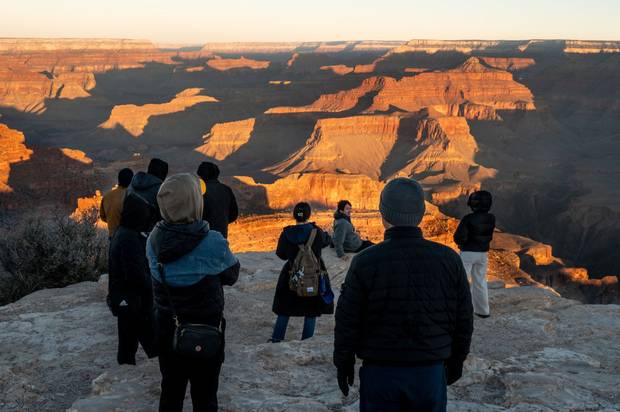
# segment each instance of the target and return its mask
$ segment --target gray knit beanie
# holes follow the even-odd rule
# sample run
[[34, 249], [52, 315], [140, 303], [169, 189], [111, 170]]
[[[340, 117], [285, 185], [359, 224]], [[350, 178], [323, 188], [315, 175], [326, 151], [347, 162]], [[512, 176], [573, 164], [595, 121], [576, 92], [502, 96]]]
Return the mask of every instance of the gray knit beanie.
[[421, 186], [416, 180], [402, 177], [390, 181], [384, 188], [381, 194], [380, 201], [380, 211], [383, 217], [386, 221], [394, 226], [411, 226], [415, 227], [419, 225], [423, 217], [425, 210], [424, 192]]

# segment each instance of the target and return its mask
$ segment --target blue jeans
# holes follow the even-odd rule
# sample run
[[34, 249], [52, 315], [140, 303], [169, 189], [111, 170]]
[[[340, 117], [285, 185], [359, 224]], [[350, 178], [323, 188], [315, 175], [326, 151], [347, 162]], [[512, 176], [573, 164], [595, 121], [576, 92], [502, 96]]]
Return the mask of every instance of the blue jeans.
[[360, 369], [360, 412], [372, 412], [376, 411], [385, 412], [414, 411], [437, 412], [445, 412], [447, 405], [447, 392], [445, 371], [443, 361], [433, 365], [410, 367], [400, 367], [365, 365]]
[[[278, 315], [274, 328], [272, 338], [272, 342], [279, 342], [284, 340], [289, 320], [289, 316]], [[316, 317], [304, 317], [304, 325], [302, 333], [302, 340], [304, 340], [312, 337], [314, 334], [316, 323]]]

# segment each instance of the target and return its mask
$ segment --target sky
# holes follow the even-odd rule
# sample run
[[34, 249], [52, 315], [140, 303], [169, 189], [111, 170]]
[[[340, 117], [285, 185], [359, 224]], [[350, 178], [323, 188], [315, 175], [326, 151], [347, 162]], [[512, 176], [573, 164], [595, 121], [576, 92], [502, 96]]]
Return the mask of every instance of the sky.
[[179, 43], [196, 44], [210, 42], [259, 41], [398, 40], [423, 39], [545, 39], [620, 40], [620, 0], [423, 0], [305, 0], [225, 0], [216, 2], [209, 0], [0, 0], [2, 7], [0, 37], [87, 37], [148, 39], [160, 43]]

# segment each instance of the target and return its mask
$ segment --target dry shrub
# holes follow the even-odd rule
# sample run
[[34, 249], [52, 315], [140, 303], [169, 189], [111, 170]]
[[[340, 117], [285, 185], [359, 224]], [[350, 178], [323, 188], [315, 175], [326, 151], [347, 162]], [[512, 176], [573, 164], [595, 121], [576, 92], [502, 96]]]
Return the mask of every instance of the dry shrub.
[[75, 217], [59, 216], [51, 218], [40, 215], [30, 217], [0, 240], [0, 264], [6, 272], [0, 279], [0, 305], [12, 302], [39, 289], [63, 287], [78, 282], [96, 280], [100, 274], [106, 270], [107, 262], [107, 238], [104, 232], [97, 228], [97, 210], [93, 208]]

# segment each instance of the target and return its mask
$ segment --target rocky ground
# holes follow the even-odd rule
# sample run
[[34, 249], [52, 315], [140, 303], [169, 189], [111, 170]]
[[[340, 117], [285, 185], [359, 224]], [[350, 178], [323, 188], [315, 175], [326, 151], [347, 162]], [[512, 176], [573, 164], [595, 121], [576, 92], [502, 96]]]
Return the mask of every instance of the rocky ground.
[[[492, 317], [485, 320], [476, 319], [472, 349], [463, 378], [449, 389], [449, 411], [620, 411], [620, 347], [617, 342], [620, 331], [620, 305], [586, 305], [562, 298], [552, 291], [537, 286], [505, 287], [503, 281], [494, 281], [491, 292]], [[0, 310], [0, 411], [156, 411], [159, 392], [159, 373], [156, 361], [148, 361], [141, 353], [136, 367], [115, 365], [116, 334], [115, 321], [105, 306], [101, 284], [87, 282], [60, 289], [39, 291]], [[267, 344], [274, 319], [271, 309], [271, 301], [281, 262], [271, 253], [247, 253], [240, 256], [243, 268], [238, 284], [227, 289], [226, 314], [228, 321], [226, 361], [220, 381], [220, 402], [222, 411], [354, 411], [358, 408], [356, 391], [346, 399], [342, 397], [337, 386], [334, 368], [331, 363], [333, 316], [320, 318], [315, 338], [302, 342], [297, 340], [301, 332], [301, 322], [293, 319], [285, 343]], [[330, 249], [325, 255], [336, 287], [342, 282], [346, 268]], [[192, 410], [189, 399], [185, 410]]]

